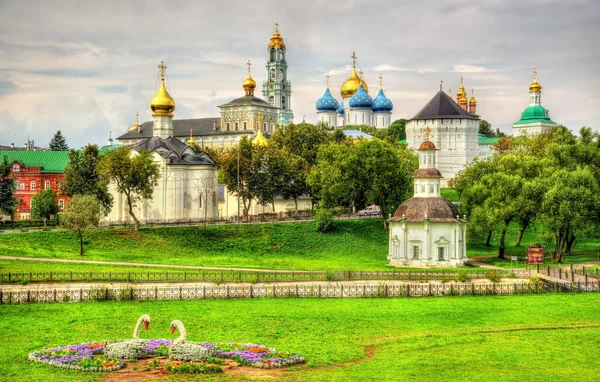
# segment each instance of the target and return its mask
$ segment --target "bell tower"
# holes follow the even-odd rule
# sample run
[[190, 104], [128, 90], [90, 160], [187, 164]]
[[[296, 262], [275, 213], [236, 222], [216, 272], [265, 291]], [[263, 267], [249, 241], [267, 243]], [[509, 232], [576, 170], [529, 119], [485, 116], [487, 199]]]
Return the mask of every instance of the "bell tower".
[[293, 120], [293, 113], [291, 109], [291, 84], [287, 77], [286, 47], [278, 29], [278, 24], [275, 22], [275, 30], [267, 47], [268, 57], [266, 65], [266, 79], [263, 84], [263, 98], [271, 105], [279, 108], [277, 124], [281, 126], [290, 124]]

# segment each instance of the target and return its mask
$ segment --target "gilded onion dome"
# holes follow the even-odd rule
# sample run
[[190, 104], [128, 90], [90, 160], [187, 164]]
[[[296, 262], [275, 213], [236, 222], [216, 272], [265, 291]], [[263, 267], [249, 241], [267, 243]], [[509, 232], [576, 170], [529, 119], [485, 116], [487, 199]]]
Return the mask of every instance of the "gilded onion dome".
[[342, 98], [347, 98], [353, 96], [357, 92], [360, 85], [362, 85], [364, 89], [368, 92], [368, 87], [365, 81], [358, 76], [356, 70], [356, 56], [354, 51], [352, 57], [353, 61], [353, 65], [352, 70], [350, 75], [343, 84], [340, 91]]
[[373, 100], [361, 84], [356, 92], [349, 101], [349, 106], [352, 108], [369, 108], [373, 106]]
[[339, 104], [337, 100], [331, 95], [329, 88], [329, 73], [325, 76], [327, 77], [326, 86], [326, 90], [322, 97], [316, 101], [316, 107], [317, 111], [321, 112], [330, 111], [337, 111]]
[[278, 28], [278, 24], [276, 21], [275, 26], [275, 30], [273, 34], [270, 39], [269, 45], [267, 46], [272, 47], [273, 47], [285, 49], [285, 45], [283, 39], [280, 34]]
[[257, 146], [266, 146], [268, 143], [268, 141], [266, 137], [262, 134], [262, 130], [258, 129], [258, 130], [255, 136], [252, 140], [252, 145]]
[[380, 74], [380, 89], [377, 95], [373, 101], [373, 106], [372, 108], [373, 112], [391, 112], [393, 108], [393, 104], [385, 95], [382, 88], [382, 80], [383, 78]]
[[537, 71], [538, 70], [534, 69], [533, 74], [533, 81], [530, 85], [529, 88], [530, 93], [539, 92], [542, 90], [542, 86], [537, 81]]
[[478, 103], [477, 102], [474, 96], [474, 90], [472, 90], [472, 95], [469, 101], [469, 105], [474, 106]]
[[160, 87], [158, 91], [151, 101], [150, 107], [153, 112], [153, 116], [159, 116], [163, 115], [172, 117], [175, 109], [175, 102], [167, 91], [164, 83], [165, 77], [166, 66], [162, 59], [158, 66], [161, 77]]
[[243, 81], [242, 85], [244, 89], [247, 96], [249, 95], [253, 95], [254, 91], [256, 87], [256, 83], [252, 78], [250, 72], [251, 63], [249, 59], [247, 63], [248, 67], [248, 71], [247, 78]]
[[466, 92], [463, 83], [463, 78], [461, 75], [461, 80], [459, 89], [456, 95], [457, 101], [457, 102], [461, 103], [462, 99], [465, 98], [466, 98]]

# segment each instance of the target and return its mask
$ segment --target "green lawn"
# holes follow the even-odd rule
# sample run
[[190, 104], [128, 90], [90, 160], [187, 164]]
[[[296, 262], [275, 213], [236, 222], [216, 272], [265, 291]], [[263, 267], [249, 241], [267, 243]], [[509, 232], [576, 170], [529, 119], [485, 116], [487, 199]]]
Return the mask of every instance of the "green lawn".
[[[190, 341], [233, 341], [258, 343], [305, 355], [308, 365], [280, 376], [282, 381], [499, 381], [597, 381], [600, 360], [594, 350], [600, 346], [600, 311], [597, 307], [598, 294], [544, 295], [489, 297], [460, 297], [405, 299], [347, 299], [307, 300], [281, 299], [213, 301], [178, 301], [0, 306], [0, 373], [4, 380], [17, 381], [65, 380], [74, 381], [99, 380], [101, 375], [65, 371], [26, 362], [28, 352], [39, 349], [88, 341], [129, 337], [136, 320], [142, 314], [151, 314], [152, 320], [150, 331], [141, 333], [146, 338], [176, 338], [169, 332], [169, 321], [179, 318], [185, 323]], [[241, 380], [223, 376], [198, 377], [192, 380]], [[362, 360], [368, 347], [375, 347], [373, 358]], [[564, 328], [572, 323], [591, 326], [586, 328]]]
[[[10, 260], [0, 260], [0, 273], [10, 273], [61, 272], [148, 272], [183, 271], [186, 269], [156, 267], [128, 266], [95, 265], [89, 264], [59, 263], [30, 261]], [[189, 273], [195, 270], [188, 270]]]
[[[388, 235], [380, 218], [367, 220], [335, 221], [336, 231], [326, 234], [315, 232], [314, 222], [213, 226], [206, 229], [191, 227], [145, 228], [137, 233], [127, 229], [99, 230], [91, 231], [86, 247], [86, 254], [82, 259], [93, 260], [160, 264], [255, 268], [316, 270], [337, 269], [379, 270], [387, 268]], [[48, 258], [80, 259], [78, 241], [69, 231], [52, 232], [32, 232], [0, 235], [0, 255]]]

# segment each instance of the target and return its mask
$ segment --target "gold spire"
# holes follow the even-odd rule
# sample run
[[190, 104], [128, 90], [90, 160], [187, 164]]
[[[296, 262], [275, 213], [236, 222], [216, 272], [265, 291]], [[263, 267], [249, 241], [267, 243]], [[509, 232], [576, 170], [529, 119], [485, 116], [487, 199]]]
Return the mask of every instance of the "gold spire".
[[160, 87], [158, 91], [151, 101], [150, 107], [153, 112], [153, 116], [168, 116], [172, 117], [175, 109], [175, 102], [166, 90], [164, 82], [165, 78], [166, 66], [163, 60], [161, 60], [158, 66], [161, 78], [161, 82]]
[[194, 142], [192, 133], [192, 129], [190, 129], [190, 137], [187, 143], [190, 147], [194, 146]]
[[138, 129], [140, 125], [139, 124], [139, 114], [140, 113], [136, 112], [136, 120], [135, 124], [131, 126], [128, 130], [128, 131], [132, 131]]
[[472, 89], [472, 95], [469, 101], [469, 105], [476, 105], [477, 103], [477, 102], [474, 96], [474, 89]]
[[248, 69], [248, 73], [247, 78], [243, 81], [242, 85], [245, 91], [247, 97], [248, 96], [253, 96], [254, 94], [254, 90], [256, 87], [256, 83], [252, 78], [250, 73], [251, 63], [249, 59], [247, 63]]
[[280, 48], [285, 49], [285, 45], [283, 39], [280, 34], [278, 28], [278, 24], [276, 21], [275, 25], [275, 29], [273, 34], [270, 39], [269, 45], [269, 48], [272, 47]]
[[537, 81], [537, 72], [536, 68], [534, 68], [533, 73], [533, 81], [529, 87], [530, 93], [539, 92], [542, 90], [542, 86]]
[[457, 101], [460, 102], [461, 102], [463, 98], [466, 98], [466, 93], [463, 82], [463, 78], [461, 75], [460, 85], [459, 89], [457, 93]]
[[343, 84], [340, 91], [343, 98], [347, 98], [352, 96], [358, 89], [361, 84], [366, 92], [368, 92], [368, 87], [366, 83], [362, 78], [357, 75], [356, 70], [356, 55], [354, 51], [351, 57], [352, 59], [352, 70], [350, 75]]
[[255, 136], [252, 140], [252, 145], [259, 146], [265, 146], [268, 144], [268, 140], [266, 138], [262, 133], [262, 130], [259, 128]]

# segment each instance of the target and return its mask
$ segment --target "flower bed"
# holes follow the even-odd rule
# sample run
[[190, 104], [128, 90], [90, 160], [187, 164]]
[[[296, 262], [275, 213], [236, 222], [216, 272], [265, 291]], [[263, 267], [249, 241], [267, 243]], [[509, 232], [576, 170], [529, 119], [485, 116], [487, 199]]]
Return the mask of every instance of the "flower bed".
[[304, 362], [306, 360], [301, 355], [279, 352], [274, 349], [265, 347], [261, 345], [251, 344], [243, 344], [231, 342], [229, 343], [210, 343], [206, 342], [201, 345], [213, 351], [216, 357], [232, 359], [241, 364], [259, 368], [275, 368], [284, 367]]
[[162, 373], [198, 374], [205, 374], [222, 373], [223, 371], [221, 367], [217, 365], [209, 364], [205, 363], [187, 362], [169, 362], [162, 365], [159, 370]]
[[103, 372], [114, 371], [124, 367], [124, 360], [120, 360], [106, 357], [104, 353], [104, 348], [107, 342], [91, 342], [87, 343], [53, 348], [30, 353], [28, 359], [33, 362], [44, 363], [55, 367], [73, 370], [92, 372]]

